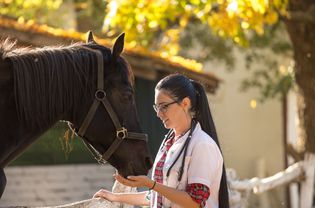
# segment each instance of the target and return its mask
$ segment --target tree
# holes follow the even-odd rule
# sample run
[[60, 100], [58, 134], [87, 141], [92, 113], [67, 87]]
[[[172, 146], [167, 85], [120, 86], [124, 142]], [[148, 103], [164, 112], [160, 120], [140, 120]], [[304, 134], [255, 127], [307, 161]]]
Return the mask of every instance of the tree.
[[32, 0], [0, 0], [0, 15], [1, 15], [13, 18], [17, 18], [22, 22], [25, 20], [29, 21], [30, 20], [42, 24], [46, 24], [53, 27], [68, 29], [74, 29], [81, 32], [86, 32], [89, 30], [93, 30], [94, 33], [100, 35], [101, 30], [105, 13], [104, 12], [106, 4], [103, 0]]
[[9, 17], [17, 18], [21, 18], [20, 21], [22, 21], [25, 19], [36, 19], [38, 23], [57, 22], [61, 22], [60, 18], [56, 19], [56, 15], [54, 18], [54, 21], [49, 20], [49, 16], [59, 9], [63, 1], [61, 0], [35, 0], [37, 1], [30, 0], [26, 0], [22, 1], [18, 0], [0, 0], [0, 15], [11, 16]]
[[[131, 43], [135, 45], [139, 44], [155, 50], [167, 50], [170, 55], [177, 54], [180, 48], [179, 45], [180, 36], [191, 22], [205, 25], [211, 29], [212, 33], [224, 38], [228, 38], [238, 45], [245, 47], [249, 45], [253, 37], [266, 35], [270, 28], [282, 21], [290, 38], [295, 64], [292, 71], [293, 72], [298, 90], [298, 113], [300, 121], [299, 135], [299, 139], [304, 142], [304, 147], [306, 151], [315, 153], [315, 58], [315, 2], [312, 0], [275, 0], [271, 1], [257, 0], [167, 0], [160, 1], [140, 0], [123, 0], [117, 1], [111, 0], [107, 6], [107, 12], [104, 23], [105, 31], [109, 31], [109, 35], [115, 34], [123, 30], [128, 34], [127, 38]], [[291, 76], [286, 76], [281, 78], [280, 82], [289, 87]]]

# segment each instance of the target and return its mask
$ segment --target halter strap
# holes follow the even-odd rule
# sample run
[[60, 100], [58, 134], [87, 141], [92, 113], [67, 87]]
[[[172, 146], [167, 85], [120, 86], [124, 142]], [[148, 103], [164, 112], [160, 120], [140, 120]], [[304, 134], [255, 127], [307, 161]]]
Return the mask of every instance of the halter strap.
[[[120, 144], [125, 138], [128, 139], [147, 141], [147, 134], [132, 132], [128, 132], [128, 130], [120, 124], [119, 120], [108, 99], [105, 91], [104, 90], [104, 80], [103, 57], [102, 53], [98, 50], [93, 49], [85, 47], [84, 48], [91, 51], [96, 54], [98, 65], [97, 89], [95, 93], [95, 98], [80, 128], [79, 127], [78, 135], [82, 137], [84, 143], [98, 162], [101, 163], [105, 163], [117, 149]], [[107, 149], [103, 155], [102, 155], [83, 137], [92, 120], [93, 119], [97, 109], [101, 102], [108, 113], [116, 129], [116, 137], [111, 146]]]

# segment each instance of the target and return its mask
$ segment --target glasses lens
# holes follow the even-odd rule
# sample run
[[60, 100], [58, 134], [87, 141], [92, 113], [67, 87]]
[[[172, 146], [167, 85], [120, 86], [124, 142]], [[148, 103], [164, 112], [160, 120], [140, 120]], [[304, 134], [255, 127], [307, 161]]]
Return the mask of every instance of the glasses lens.
[[159, 111], [163, 113], [165, 113], [166, 112], [168, 107], [172, 104], [176, 103], [178, 101], [176, 101], [162, 105], [158, 105], [154, 104], [153, 107], [153, 108], [156, 112], [160, 112]]
[[162, 111], [160, 112], [165, 113], [167, 110], [168, 104], [164, 105], [163, 105], [159, 107], [159, 111]]

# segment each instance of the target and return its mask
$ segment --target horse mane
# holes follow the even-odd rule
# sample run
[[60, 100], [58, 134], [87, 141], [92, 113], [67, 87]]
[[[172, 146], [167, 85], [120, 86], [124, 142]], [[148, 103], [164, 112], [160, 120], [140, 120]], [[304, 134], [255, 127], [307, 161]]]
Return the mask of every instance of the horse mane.
[[[20, 119], [25, 125], [33, 127], [46, 128], [53, 124], [58, 120], [62, 119], [62, 114], [70, 111], [74, 114], [80, 108], [79, 99], [93, 99], [94, 93], [96, 88], [97, 72], [97, 61], [96, 54], [82, 46], [89, 46], [80, 42], [67, 46], [35, 48], [17, 48], [15, 43], [7, 39], [0, 44], [0, 59], [10, 59], [13, 67], [14, 91], [17, 110]], [[118, 58], [115, 68], [121, 71], [121, 76], [128, 81], [132, 79], [133, 75], [128, 64], [123, 58]], [[104, 64], [109, 63], [111, 56], [111, 51], [102, 49], [105, 61]]]

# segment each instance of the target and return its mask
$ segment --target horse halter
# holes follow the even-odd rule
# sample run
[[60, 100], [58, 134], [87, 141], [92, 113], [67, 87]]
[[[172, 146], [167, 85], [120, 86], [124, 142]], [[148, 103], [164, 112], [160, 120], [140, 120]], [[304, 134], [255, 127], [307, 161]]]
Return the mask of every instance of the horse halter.
[[[86, 49], [91, 51], [95, 53], [97, 57], [98, 68], [97, 89], [95, 93], [95, 98], [80, 128], [79, 127], [78, 135], [82, 137], [84, 143], [98, 162], [104, 165], [111, 156], [117, 149], [120, 144], [124, 139], [128, 139], [141, 140], [147, 142], [147, 134], [141, 133], [129, 132], [125, 127], [121, 126], [120, 122], [109, 101], [104, 90], [104, 78], [103, 57], [102, 53], [98, 50], [88, 48], [84, 47]], [[102, 103], [109, 115], [116, 129], [116, 137], [111, 146], [107, 149], [103, 155], [96, 150], [84, 137], [84, 135], [92, 120], [100, 103]]]

